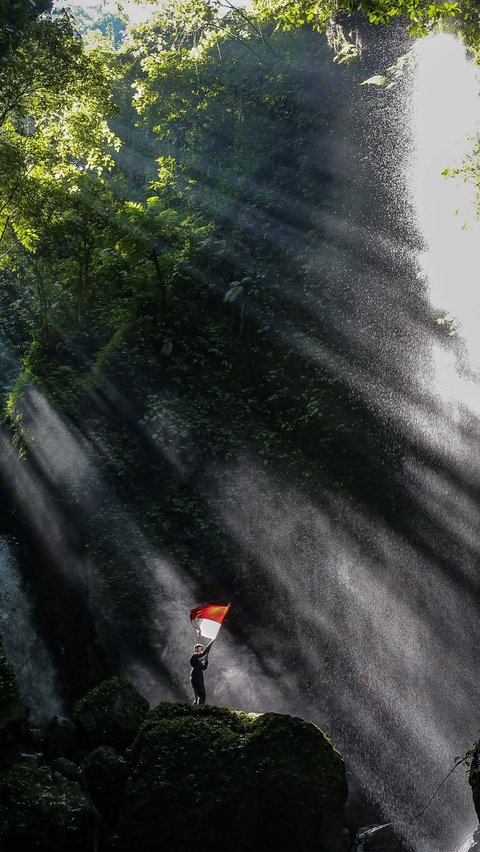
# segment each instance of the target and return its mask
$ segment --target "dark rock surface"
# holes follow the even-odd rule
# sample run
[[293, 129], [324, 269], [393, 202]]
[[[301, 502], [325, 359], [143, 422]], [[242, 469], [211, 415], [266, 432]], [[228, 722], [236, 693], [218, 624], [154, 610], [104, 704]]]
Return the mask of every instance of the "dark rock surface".
[[59, 757], [52, 761], [51, 768], [56, 772], [68, 779], [74, 781], [80, 781], [82, 778], [81, 769], [72, 761], [62, 757]]
[[79, 743], [79, 733], [77, 725], [68, 717], [60, 716], [55, 716], [51, 721], [46, 732], [45, 749], [47, 760], [51, 762], [59, 758], [70, 758], [76, 753]]
[[244, 851], [313, 850], [317, 852], [342, 852], [350, 847], [343, 824], [343, 812], [347, 791], [344, 761], [319, 728], [298, 718], [271, 713], [260, 715], [241, 713], [224, 708], [163, 703], [150, 713], [135, 742], [130, 759], [131, 768], [119, 830], [121, 849], [156, 850], [185, 850], [189, 848]]
[[93, 849], [98, 817], [88, 797], [78, 784], [68, 780], [46, 767], [36, 767], [29, 764], [18, 764], [0, 778], [0, 848], [4, 850], [78, 850]]
[[95, 806], [101, 814], [107, 827], [114, 826], [118, 819], [123, 800], [124, 791], [128, 775], [128, 768], [125, 760], [111, 747], [107, 746], [96, 749], [83, 760], [81, 765], [84, 781], [89, 794]]
[[109, 746], [119, 751], [123, 751], [131, 744], [147, 714], [149, 707], [148, 703], [131, 684], [119, 678], [115, 677], [101, 683], [74, 705], [74, 718], [80, 729], [83, 742], [91, 749], [101, 746]]
[[347, 852], [351, 844], [343, 821], [347, 789], [344, 761], [318, 726], [299, 718], [272, 713], [254, 715], [218, 707], [163, 703], [148, 713], [148, 704], [131, 685], [116, 678], [101, 683], [74, 707], [75, 723], [63, 716], [53, 719], [35, 753], [21, 753], [21, 741], [29, 738], [24, 731], [0, 774], [0, 850], [158, 850], [162, 852], [197, 849], [217, 852]]

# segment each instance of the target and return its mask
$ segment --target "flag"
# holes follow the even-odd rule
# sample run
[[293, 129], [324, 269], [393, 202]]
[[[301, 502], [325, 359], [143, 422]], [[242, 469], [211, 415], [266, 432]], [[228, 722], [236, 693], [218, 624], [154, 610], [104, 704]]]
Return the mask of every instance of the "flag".
[[210, 639], [215, 639], [230, 608], [231, 604], [225, 604], [211, 603], [194, 608], [190, 614], [190, 619], [192, 624], [198, 635]]

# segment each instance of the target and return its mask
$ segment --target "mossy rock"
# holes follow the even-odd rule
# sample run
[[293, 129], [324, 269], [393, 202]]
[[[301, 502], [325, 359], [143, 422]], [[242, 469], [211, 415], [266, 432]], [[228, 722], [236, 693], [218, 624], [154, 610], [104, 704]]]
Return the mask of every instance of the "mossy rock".
[[91, 802], [78, 784], [51, 772], [49, 768], [18, 764], [0, 779], [0, 849], [7, 850], [73, 850], [93, 849], [97, 816]]
[[339, 852], [349, 847], [342, 820], [347, 791], [344, 763], [340, 755], [317, 726], [294, 717], [270, 713], [258, 716], [210, 706], [197, 707], [164, 703], [149, 714], [135, 742], [130, 755], [131, 772], [125, 791], [125, 804], [119, 828], [121, 848], [144, 850], [210, 850], [270, 852], [281, 850]]
[[122, 803], [128, 772], [126, 761], [112, 748], [107, 746], [96, 749], [83, 760], [81, 766], [86, 787], [95, 806], [101, 815], [106, 826], [111, 829], [116, 824]]
[[90, 748], [108, 745], [117, 750], [122, 751], [131, 744], [147, 714], [149, 707], [148, 703], [129, 682], [115, 677], [101, 683], [74, 705], [74, 719], [80, 729], [85, 744]]
[[20, 722], [26, 718], [26, 710], [15, 674], [14, 670], [5, 653], [1, 637], [0, 639], [0, 732], [13, 723]]
[[51, 766], [52, 770], [59, 773], [66, 778], [73, 781], [80, 781], [82, 776], [80, 769], [74, 762], [63, 757], [58, 757], [52, 761]]

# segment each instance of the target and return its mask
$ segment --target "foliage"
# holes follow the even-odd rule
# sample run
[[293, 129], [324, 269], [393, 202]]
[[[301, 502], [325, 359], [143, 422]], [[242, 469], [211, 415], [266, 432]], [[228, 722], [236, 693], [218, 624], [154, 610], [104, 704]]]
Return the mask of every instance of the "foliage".
[[28, 27], [32, 20], [51, 7], [51, 0], [1, 0], [0, 7], [0, 62], [6, 62], [8, 57], [8, 51], [21, 39], [24, 29]]
[[75, 37], [70, 18], [65, 14], [53, 20], [47, 17], [31, 25], [0, 71], [0, 173], [2, 189], [0, 195], [0, 247], [4, 259], [9, 246], [17, 244], [32, 253], [38, 244], [42, 229], [59, 207], [59, 197], [74, 194], [79, 191], [77, 182], [85, 172], [100, 176], [112, 163], [110, 148], [117, 143], [107, 124], [106, 116], [113, 108], [103, 57], [92, 54], [87, 56], [79, 39]]
[[358, 15], [365, 18], [373, 25], [387, 25], [395, 18], [405, 18], [409, 23], [410, 36], [422, 36], [452, 19], [456, 21], [461, 29], [468, 37], [470, 41], [478, 39], [478, 11], [474, 0], [460, 0], [453, 2], [444, 2], [444, 0], [259, 0], [254, 6], [261, 18], [274, 21], [276, 25], [289, 29], [309, 24], [322, 32], [330, 28], [339, 20], [347, 22]]
[[[253, 11], [221, 7], [214, 1], [191, 0], [162, 7], [147, 24], [134, 28], [126, 42], [87, 51], [68, 16], [46, 17], [28, 26], [1, 71], [0, 230], [2, 329], [15, 357], [4, 393], [4, 415], [20, 449], [36, 446], [23, 414], [31, 385], [39, 388], [67, 424], [79, 429], [91, 448], [100, 487], [93, 498], [74, 480], [68, 496], [44, 472], [55, 498], [71, 508], [75, 552], [89, 555], [86, 609], [95, 625], [94, 634], [115, 669], [134, 630], [139, 652], [157, 672], [155, 608], [151, 577], [138, 555], [148, 539], [203, 594], [218, 586], [241, 599], [258, 586], [258, 597], [269, 596], [257, 564], [228, 531], [215, 506], [216, 473], [247, 457], [259, 472], [319, 500], [324, 489], [390, 511], [391, 483], [401, 466], [396, 430], [356, 395], [343, 374], [345, 339], [339, 340], [333, 317], [350, 300], [350, 282], [337, 273], [347, 249], [346, 237], [330, 226], [350, 209], [382, 208], [374, 196], [359, 206], [359, 186], [369, 186], [368, 154], [376, 86], [388, 89], [399, 80], [407, 61], [380, 28], [390, 20], [406, 15], [415, 34], [453, 20], [473, 45], [475, 28], [466, 3], [321, 2], [259, 3]], [[362, 178], [337, 179], [337, 152], [331, 153], [330, 132], [345, 115], [356, 121], [358, 144], [352, 156]], [[379, 42], [394, 55], [381, 76], [374, 61]], [[60, 598], [70, 572], [59, 571], [54, 583]], [[354, 264], [370, 263], [367, 246], [359, 246]], [[339, 62], [334, 66], [326, 38], [317, 31], [325, 30]], [[365, 28], [373, 48], [360, 55]], [[453, 326], [442, 320], [438, 328], [449, 334]], [[398, 268], [398, 257], [385, 260]]]
[[[55, 496], [70, 507], [75, 538], [88, 554], [88, 608], [99, 644], [115, 672], [134, 630], [137, 651], [156, 672], [157, 605], [144, 541], [165, 553], [204, 592], [215, 575], [226, 595], [248, 595], [257, 566], [232, 538], [210, 498], [216, 487], [215, 472], [247, 456], [271, 477], [289, 478], [314, 499], [324, 482], [385, 504], [384, 469], [380, 478], [357, 438], [362, 429], [383, 447], [382, 464], [395, 464], [391, 433], [383, 431], [328, 364], [321, 364], [312, 353], [336, 344], [328, 337], [328, 279], [319, 270], [317, 249], [325, 240], [322, 220], [342, 207], [326, 169], [320, 169], [325, 131], [337, 117], [339, 101], [347, 106], [361, 74], [333, 65], [325, 39], [308, 27], [286, 32], [231, 11], [216, 23], [216, 9], [198, 4], [163, 9], [151, 24], [136, 28], [130, 46], [105, 65], [123, 113], [111, 125], [127, 141], [100, 174], [79, 158], [67, 159], [54, 181], [52, 164], [41, 193], [35, 185], [18, 198], [18, 213], [36, 234], [30, 246], [9, 234], [9, 310], [22, 322], [22, 344], [10, 326], [21, 361], [3, 409], [19, 448], [28, 455], [37, 440], [25, 417], [31, 384], [39, 388], [68, 424], [85, 432], [96, 466], [96, 476], [108, 494], [91, 515], [92, 496], [76, 480]], [[132, 145], [140, 171], [124, 169], [126, 144]], [[158, 173], [145, 181], [144, 152], [148, 152], [148, 169]], [[131, 523], [124, 524], [127, 505]]]

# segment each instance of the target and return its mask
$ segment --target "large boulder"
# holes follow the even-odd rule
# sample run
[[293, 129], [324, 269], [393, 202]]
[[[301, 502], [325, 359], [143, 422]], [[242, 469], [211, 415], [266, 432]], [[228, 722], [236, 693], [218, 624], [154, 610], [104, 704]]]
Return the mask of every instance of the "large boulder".
[[95, 806], [101, 815], [105, 825], [109, 828], [113, 828], [116, 824], [123, 801], [124, 792], [128, 771], [126, 761], [111, 747], [107, 746], [96, 749], [83, 760], [81, 766], [83, 777], [86, 787]]
[[29, 764], [18, 764], [0, 778], [0, 850], [48, 850], [52, 852], [59, 850], [93, 850], [98, 817], [89, 799], [79, 785], [51, 771], [48, 767], [33, 766]]
[[21, 721], [26, 718], [26, 709], [21, 694], [14, 670], [5, 653], [2, 641], [0, 636], [0, 733], [13, 724]]
[[135, 742], [130, 756], [131, 770], [125, 793], [125, 802], [119, 830], [121, 848], [141, 850], [206, 850], [271, 852], [286, 851], [342, 852], [350, 846], [342, 818], [347, 792], [344, 763], [339, 753], [316, 725], [294, 717], [270, 713], [262, 715], [240, 713], [224, 708], [161, 703], [147, 718]]
[[53, 760], [51, 764], [51, 769], [68, 779], [73, 781], [80, 782], [84, 779], [79, 766], [72, 761], [64, 757], [58, 757]]
[[91, 749], [101, 746], [110, 746], [119, 751], [123, 751], [131, 744], [147, 714], [149, 707], [148, 703], [131, 684], [117, 677], [114, 677], [101, 683], [74, 705], [74, 719], [80, 729], [84, 743]]

